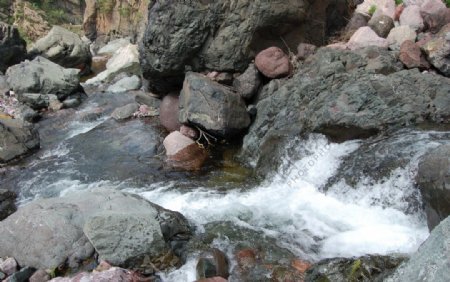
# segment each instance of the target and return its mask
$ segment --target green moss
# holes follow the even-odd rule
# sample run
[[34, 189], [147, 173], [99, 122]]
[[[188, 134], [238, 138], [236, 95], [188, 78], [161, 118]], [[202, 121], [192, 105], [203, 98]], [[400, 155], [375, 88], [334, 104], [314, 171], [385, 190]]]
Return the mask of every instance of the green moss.
[[447, 7], [450, 7], [450, 0], [444, 0], [443, 2], [445, 3]]
[[395, 4], [398, 5], [403, 4], [403, 0], [395, 0]]
[[371, 5], [368, 11], [369, 15], [371, 15], [372, 16], [375, 12], [377, 8], [376, 5], [372, 5], [372, 7]]
[[360, 276], [360, 271], [362, 263], [360, 259], [358, 259], [354, 261], [351, 267], [351, 270], [349, 276], [349, 281], [358, 281], [358, 277]]

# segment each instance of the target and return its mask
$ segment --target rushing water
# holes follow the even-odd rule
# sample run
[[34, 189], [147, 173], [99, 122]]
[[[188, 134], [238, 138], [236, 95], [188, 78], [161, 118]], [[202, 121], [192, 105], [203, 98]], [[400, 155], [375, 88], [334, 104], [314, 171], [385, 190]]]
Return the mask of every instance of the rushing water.
[[[428, 236], [425, 218], [420, 205], [420, 196], [414, 185], [414, 178], [419, 158], [430, 148], [435, 147], [450, 137], [448, 132], [403, 131], [379, 141], [370, 141], [379, 146], [392, 148], [406, 152], [406, 162], [381, 179], [375, 179], [369, 175], [361, 176], [353, 189], [339, 175], [344, 159], [360, 152], [367, 140], [348, 141], [340, 144], [331, 143], [322, 135], [312, 134], [305, 140], [293, 140], [289, 147], [293, 149], [283, 157], [284, 163], [277, 173], [262, 183], [254, 184], [253, 180], [245, 181], [211, 181], [224, 172], [219, 166], [197, 174], [174, 172], [164, 166], [161, 156], [161, 131], [154, 122], [135, 120], [123, 123], [118, 123], [108, 118], [110, 111], [103, 109], [99, 115], [88, 120], [77, 118], [99, 105], [100, 101], [90, 101], [58, 129], [43, 126], [40, 130], [45, 133], [41, 151], [0, 176], [3, 185], [19, 192], [19, 203], [23, 204], [37, 198], [63, 195], [68, 191], [109, 187], [136, 193], [166, 208], [182, 212], [197, 228], [197, 232], [202, 233], [206, 224], [213, 222], [230, 221], [236, 226], [254, 230], [267, 237], [276, 238], [278, 245], [286, 248], [300, 258], [316, 261], [325, 258], [341, 256], [347, 257], [368, 254], [412, 253]], [[165, 281], [195, 281], [195, 255], [182, 268], [162, 275]], [[237, 242], [226, 238], [213, 242], [231, 254]], [[381, 158], [392, 152], [382, 152]], [[50, 132], [58, 137], [49, 138]]]

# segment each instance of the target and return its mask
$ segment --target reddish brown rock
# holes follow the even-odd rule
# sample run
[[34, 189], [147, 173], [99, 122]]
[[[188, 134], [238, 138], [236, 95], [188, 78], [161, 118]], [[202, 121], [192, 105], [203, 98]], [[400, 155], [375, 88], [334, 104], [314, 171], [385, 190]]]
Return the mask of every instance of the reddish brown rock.
[[238, 264], [240, 268], [244, 270], [253, 268], [255, 266], [257, 259], [257, 255], [255, 251], [252, 249], [249, 248], [238, 251], [236, 254], [236, 259]]
[[178, 130], [181, 126], [181, 125], [178, 119], [179, 115], [179, 97], [174, 94], [169, 94], [164, 97], [160, 105], [160, 120], [162, 125], [170, 132]]
[[425, 29], [430, 31], [434, 33], [439, 31], [444, 25], [450, 22], [450, 10], [446, 8], [445, 4], [440, 0], [426, 0], [420, 7], [421, 13], [420, 11], [422, 17], [424, 21]]
[[109, 58], [106, 56], [96, 56], [92, 57], [91, 67], [91, 71], [95, 74], [97, 74], [105, 70], [106, 69], [106, 65], [108, 61]]
[[296, 259], [292, 261], [291, 266], [301, 273], [305, 273], [307, 269], [308, 270], [311, 266], [311, 263], [298, 259]]
[[401, 5], [396, 6], [394, 18], [395, 21], [399, 21], [399, 19], [404, 9], [404, 4], [399, 4]]
[[194, 140], [195, 140], [199, 138], [199, 131], [191, 127], [184, 125], [183, 124], [180, 128], [180, 132], [184, 135]]
[[178, 131], [174, 131], [166, 137], [163, 143], [166, 150], [166, 154], [168, 158], [167, 163], [172, 167], [187, 170], [196, 170], [200, 169], [208, 157], [208, 153], [205, 149], [201, 147], [191, 139], [182, 134]]
[[300, 43], [297, 48], [297, 59], [304, 60], [311, 55], [313, 55], [315, 52], [317, 48], [315, 45], [304, 43]]
[[422, 53], [420, 47], [412, 41], [411, 40], [407, 40], [402, 43], [402, 44], [400, 48], [400, 53], [399, 58], [402, 63], [407, 67], [405, 68], [414, 68], [427, 69], [431, 66], [429, 64]]
[[255, 64], [259, 71], [264, 75], [269, 78], [278, 78], [288, 76], [290, 73], [292, 68], [290, 63], [289, 58], [280, 48], [276, 47], [271, 47], [262, 51], [256, 56], [255, 60]]

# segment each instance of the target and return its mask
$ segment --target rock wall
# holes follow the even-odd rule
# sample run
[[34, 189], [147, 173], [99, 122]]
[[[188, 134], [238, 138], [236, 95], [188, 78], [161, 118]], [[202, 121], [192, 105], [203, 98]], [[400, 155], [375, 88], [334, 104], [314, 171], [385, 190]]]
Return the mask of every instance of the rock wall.
[[180, 86], [186, 69], [197, 71], [207, 70], [228, 71], [243, 71], [259, 51], [271, 46], [278, 46], [286, 51], [295, 50], [299, 42], [309, 42], [318, 45], [323, 45], [331, 31], [343, 24], [348, 9], [337, 9], [337, 7], [347, 7], [345, 0], [329, 0], [313, 1], [299, 0], [277, 1], [260, 0], [216, 1], [195, 0], [191, 1], [157, 0], [151, 2], [149, 7], [148, 22], [143, 39], [140, 43], [141, 61], [145, 78], [149, 79], [155, 92], [167, 92]]
[[93, 41], [97, 41], [101, 43], [107, 42], [112, 39], [124, 37], [130, 37], [133, 42], [137, 41], [145, 26], [147, 15], [147, 9], [149, 4], [149, 0], [86, 0], [86, 8], [84, 14], [83, 28], [86, 36]]

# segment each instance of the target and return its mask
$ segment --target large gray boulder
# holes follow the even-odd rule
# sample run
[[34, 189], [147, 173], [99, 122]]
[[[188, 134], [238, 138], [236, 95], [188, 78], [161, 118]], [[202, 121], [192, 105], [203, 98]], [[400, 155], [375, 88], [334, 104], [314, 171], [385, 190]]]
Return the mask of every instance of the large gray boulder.
[[387, 282], [407, 282], [414, 281], [445, 282], [449, 281], [450, 275], [450, 217], [447, 217], [432, 231], [428, 239], [419, 247], [418, 251], [411, 256], [409, 260], [405, 262], [396, 270], [392, 276], [384, 280]]
[[247, 112], [245, 103], [242, 97], [225, 86], [211, 80], [204, 75], [190, 72], [186, 76], [179, 100], [179, 105], [180, 109], [179, 116], [179, 122], [187, 124], [192, 124], [200, 127], [212, 134], [221, 137], [230, 137], [245, 130], [250, 124], [250, 118]]
[[40, 143], [38, 131], [30, 124], [24, 122], [20, 120], [12, 119], [0, 119], [0, 163], [5, 163], [30, 153], [32, 151], [39, 148]]
[[140, 43], [141, 64], [145, 78], [150, 80], [151, 91], [167, 93], [181, 85], [186, 66], [190, 67], [193, 71], [201, 71], [207, 69], [221, 71], [244, 71], [251, 60], [260, 51], [272, 46], [286, 48], [286, 44], [291, 50], [295, 50], [299, 43], [307, 41], [317, 45], [322, 44], [333, 30], [344, 26], [347, 21], [343, 18], [349, 16], [346, 1], [336, 0], [313, 1], [301, 0], [276, 1], [264, 0], [260, 1], [246, 0], [231, 1], [226, 0], [212, 1], [205, 1], [199, 0], [189, 1], [188, 5], [182, 1], [155, 0], [150, 4], [146, 31]]
[[66, 69], [58, 65], [43, 57], [37, 57], [33, 60], [20, 63], [9, 68], [6, 73], [7, 77], [7, 81], [12, 89], [18, 94], [27, 93], [53, 94], [57, 95], [59, 99], [62, 99], [81, 90], [82, 92], [79, 82], [79, 69]]
[[16, 64], [20, 62], [25, 59], [26, 55], [26, 43], [24, 39], [22, 39], [17, 28], [2, 22], [0, 22], [0, 72], [5, 72], [9, 66]]
[[431, 231], [439, 222], [450, 215], [450, 145], [442, 145], [428, 152], [420, 161], [416, 180], [421, 192], [427, 215], [428, 226]]
[[54, 26], [47, 35], [41, 38], [35, 42], [29, 52], [30, 56], [41, 56], [46, 58], [55, 63], [67, 68], [73, 68], [84, 69], [89, 66], [91, 59], [91, 55], [89, 45], [80, 38], [80, 36], [60, 26]]
[[424, 123], [448, 123], [450, 114], [450, 79], [430, 73], [421, 73], [416, 69], [403, 71], [394, 53], [373, 47], [354, 52], [321, 48], [289, 81], [267, 84], [258, 95], [257, 112], [256, 118], [244, 140], [243, 147], [243, 154], [262, 166], [277, 164], [277, 148], [281, 148], [283, 143], [297, 136], [310, 132], [321, 132], [338, 141], [372, 136], [387, 128], [398, 128], [402, 126]]
[[178, 246], [189, 239], [191, 232], [186, 220], [181, 214], [164, 209], [137, 196], [113, 190], [103, 189], [98, 190], [77, 192], [61, 198], [41, 199], [22, 207], [15, 213], [0, 223], [0, 257], [15, 257], [19, 264], [45, 269], [52, 269], [67, 261], [71, 267], [76, 267], [79, 263], [93, 255], [95, 249], [101, 260], [107, 260], [113, 264], [131, 267], [139, 267], [147, 256], [156, 266], [156, 260], [167, 254], [171, 247]]

